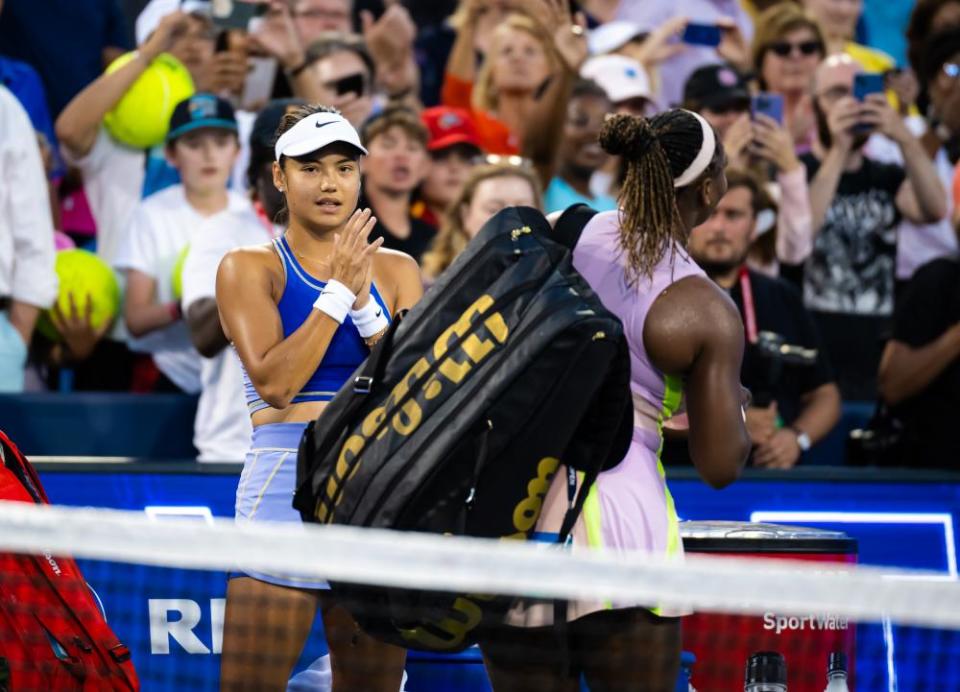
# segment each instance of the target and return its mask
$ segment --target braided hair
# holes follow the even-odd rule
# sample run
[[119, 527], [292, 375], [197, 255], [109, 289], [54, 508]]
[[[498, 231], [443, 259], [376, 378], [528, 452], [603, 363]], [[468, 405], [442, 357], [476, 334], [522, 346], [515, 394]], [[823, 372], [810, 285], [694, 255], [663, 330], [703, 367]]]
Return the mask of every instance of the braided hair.
[[685, 188], [675, 189], [674, 182], [690, 165], [698, 155], [703, 144], [703, 131], [699, 122], [692, 114], [681, 109], [672, 109], [648, 118], [621, 114], [609, 117], [602, 128], [599, 141], [605, 152], [622, 157], [625, 173], [619, 196], [621, 212], [620, 229], [620, 246], [627, 259], [628, 279], [632, 286], [642, 277], [651, 277], [654, 268], [667, 250], [687, 243], [687, 232], [681, 222], [676, 196], [689, 188], [693, 188], [705, 177], [713, 176], [724, 161], [722, 147], [718, 142], [713, 158], [702, 175]]

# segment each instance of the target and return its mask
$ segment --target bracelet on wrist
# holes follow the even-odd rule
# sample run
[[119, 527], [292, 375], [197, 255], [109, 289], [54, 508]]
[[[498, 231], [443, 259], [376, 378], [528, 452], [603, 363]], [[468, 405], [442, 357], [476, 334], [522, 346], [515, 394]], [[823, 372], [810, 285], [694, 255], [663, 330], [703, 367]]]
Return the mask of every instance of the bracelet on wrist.
[[174, 322], [179, 321], [182, 317], [182, 310], [179, 301], [173, 301], [167, 304], [168, 313]]

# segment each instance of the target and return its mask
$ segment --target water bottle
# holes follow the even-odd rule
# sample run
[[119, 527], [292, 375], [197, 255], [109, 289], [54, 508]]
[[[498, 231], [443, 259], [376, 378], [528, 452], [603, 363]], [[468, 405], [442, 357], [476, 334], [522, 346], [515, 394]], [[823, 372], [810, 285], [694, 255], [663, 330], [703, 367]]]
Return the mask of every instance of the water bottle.
[[832, 652], [828, 657], [827, 686], [824, 692], [849, 692], [848, 684], [847, 663], [846, 655], [842, 652]]
[[691, 652], [681, 651], [681, 664], [676, 686], [675, 692], [697, 692], [691, 683], [693, 666], [696, 661], [696, 656]]
[[759, 652], [754, 654], [749, 658], [746, 669], [744, 692], [787, 692], [787, 680], [786, 663], [784, 658], [779, 652]]

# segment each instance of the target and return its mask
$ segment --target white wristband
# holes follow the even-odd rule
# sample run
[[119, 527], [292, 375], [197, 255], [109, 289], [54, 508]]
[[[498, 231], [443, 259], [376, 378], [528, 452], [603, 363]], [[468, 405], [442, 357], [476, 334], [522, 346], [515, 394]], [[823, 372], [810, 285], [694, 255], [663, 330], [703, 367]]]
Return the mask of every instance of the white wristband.
[[384, 331], [389, 325], [389, 321], [380, 305], [371, 296], [365, 306], [357, 310], [351, 310], [350, 316], [359, 333], [362, 338], [367, 339], [372, 337]]
[[329, 280], [314, 303], [313, 308], [325, 313], [340, 324], [345, 320], [356, 300], [356, 296], [343, 284], [335, 280]]

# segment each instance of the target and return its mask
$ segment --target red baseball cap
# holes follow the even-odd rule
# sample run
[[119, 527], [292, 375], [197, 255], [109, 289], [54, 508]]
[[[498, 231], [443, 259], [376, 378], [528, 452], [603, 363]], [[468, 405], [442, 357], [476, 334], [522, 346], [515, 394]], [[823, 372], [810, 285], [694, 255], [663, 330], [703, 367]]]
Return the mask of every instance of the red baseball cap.
[[421, 117], [430, 132], [427, 147], [429, 151], [436, 151], [460, 144], [466, 144], [482, 150], [480, 139], [476, 126], [470, 113], [464, 109], [442, 106], [437, 106], [423, 110]]

